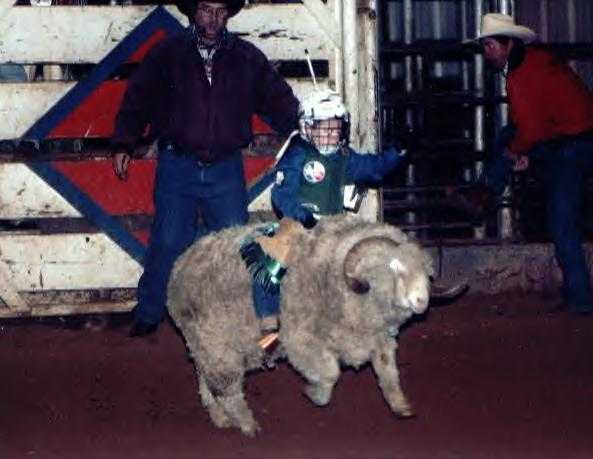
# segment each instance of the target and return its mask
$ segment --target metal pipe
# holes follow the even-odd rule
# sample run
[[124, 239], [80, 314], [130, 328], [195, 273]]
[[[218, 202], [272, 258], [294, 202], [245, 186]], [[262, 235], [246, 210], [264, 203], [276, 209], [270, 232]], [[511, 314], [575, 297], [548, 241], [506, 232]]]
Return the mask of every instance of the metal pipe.
[[[343, 58], [343, 50], [340, 48], [334, 48], [334, 70], [333, 74], [335, 83], [335, 90], [343, 96], [344, 94]], [[334, 0], [333, 4], [334, 10], [334, 16], [338, 29], [338, 36], [343, 37], [343, 6], [341, 0]]]
[[[389, 42], [394, 43], [400, 41], [401, 29], [397, 26], [398, 8], [398, 4], [394, 1], [387, 1], [386, 10], [386, 16], [387, 14], [386, 22], [388, 33], [388, 38]], [[398, 67], [397, 63], [391, 61], [389, 69], [389, 75], [391, 80], [397, 79], [398, 75]]]
[[[468, 29], [468, 9], [467, 0], [460, 0], [458, 12], [460, 19], [460, 38], [462, 42], [469, 38]], [[467, 94], [469, 91], [470, 86], [469, 71], [469, 63], [466, 59], [462, 59], [460, 63], [461, 64], [462, 80], [462, 86], [463, 92]], [[465, 182], [471, 182], [473, 178], [471, 168], [465, 165], [463, 172], [463, 178]], [[463, 130], [463, 135], [464, 139], [469, 139], [471, 135], [471, 131], [467, 126]]]
[[364, 89], [363, 100], [365, 101], [361, 106], [362, 113], [360, 114], [361, 132], [361, 149], [364, 151], [377, 151], [379, 144], [379, 133], [377, 130], [377, 125], [379, 108], [378, 79], [378, 51], [379, 45], [378, 41], [377, 0], [368, 0], [368, 9], [365, 14], [359, 16], [363, 32], [362, 38], [364, 45], [362, 52], [363, 63], [360, 68], [364, 72], [362, 84]]
[[[476, 105], [474, 111], [474, 150], [478, 152], [484, 152], [485, 147], [484, 136], [484, 105]], [[474, 91], [475, 95], [483, 95], [484, 89], [484, 63], [482, 54], [474, 54]], [[483, 0], [474, 0], [474, 36], [477, 37], [480, 33], [482, 14], [483, 16]], [[479, 160], [474, 162], [474, 176], [477, 177], [482, 172], [483, 166], [483, 161]], [[485, 228], [483, 226], [474, 229], [474, 237], [477, 239], [483, 239], [485, 234]]]
[[[379, 46], [377, 0], [368, 0], [367, 7], [359, 16], [362, 33], [363, 50], [361, 50], [362, 57], [360, 81], [361, 94], [364, 101], [359, 107], [360, 123], [360, 148], [366, 152], [377, 152], [381, 144], [379, 125], [380, 117], [379, 92], [378, 50]], [[361, 209], [371, 221], [383, 220], [382, 194], [373, 190], [369, 190], [366, 201], [366, 205]]]
[[[405, 182], [407, 187], [414, 187], [416, 184], [416, 166], [413, 164], [408, 164], [406, 171], [406, 180]], [[406, 224], [411, 225], [415, 225], [417, 220], [415, 212], [406, 212], [405, 217]], [[414, 193], [406, 193], [406, 200], [410, 201], [414, 201], [415, 197]], [[412, 237], [416, 237], [417, 235], [415, 231], [408, 232]]]
[[[442, 5], [440, 1], [436, 1], [432, 3], [432, 17], [433, 33], [434, 39], [438, 40], [442, 39], [443, 34], [442, 31]], [[437, 78], [442, 78], [444, 73], [443, 62], [439, 61], [434, 62], [434, 76]]]
[[539, 9], [539, 22], [538, 26], [540, 39], [544, 42], [547, 42], [549, 38], [549, 19], [548, 15], [549, 9], [549, 5], [548, 0], [540, 0]]
[[[414, 34], [413, 25], [413, 0], [403, 0], [403, 40], [405, 45], [409, 45], [412, 43]], [[413, 81], [413, 57], [406, 54], [404, 66], [405, 90], [408, 95], [414, 91]], [[414, 164], [409, 164], [406, 171], [406, 186], [414, 186], [416, 183], [416, 169]], [[406, 111], [406, 121], [408, 129], [414, 130], [414, 112], [409, 107]], [[413, 212], [406, 212], [405, 218], [408, 224], [416, 224], [416, 214]], [[414, 200], [414, 194], [410, 193], [406, 195], [406, 199], [410, 200]], [[416, 234], [411, 233], [413, 237]]]
[[[512, 186], [508, 185], [505, 189], [501, 198], [501, 206], [497, 216], [497, 223], [498, 235], [500, 239], [511, 239], [514, 233], [513, 226], [513, 209], [511, 205], [512, 201]], [[508, 124], [509, 109], [507, 104], [500, 103], [497, 108], [497, 117], [498, 127], [501, 128]], [[514, 16], [514, 0], [500, 0], [500, 12], [506, 14]], [[498, 92], [501, 97], [506, 97], [506, 78], [501, 74], [498, 78], [497, 82], [498, 86]]]
[[[460, 0], [459, 4], [460, 26], [461, 40], [464, 41], [469, 38], [468, 31], [468, 26], [467, 19], [468, 11], [467, 0]], [[467, 60], [463, 59], [461, 63], [462, 71], [462, 87], [464, 91], [469, 91], [469, 66]]]
[[[413, 38], [413, 5], [412, 0], [403, 0], [403, 20], [404, 24], [403, 39], [405, 45], [411, 45]], [[406, 93], [411, 93], [413, 90], [412, 56], [406, 54], [405, 61], [405, 68], [404, 72], [405, 84], [405, 89]]]
[[344, 63], [344, 97], [346, 105], [349, 109], [351, 118], [351, 143], [355, 149], [359, 149], [360, 135], [359, 115], [358, 111], [359, 101], [358, 72], [359, 55], [358, 48], [357, 7], [356, 0], [344, 0], [343, 5], [342, 40]]

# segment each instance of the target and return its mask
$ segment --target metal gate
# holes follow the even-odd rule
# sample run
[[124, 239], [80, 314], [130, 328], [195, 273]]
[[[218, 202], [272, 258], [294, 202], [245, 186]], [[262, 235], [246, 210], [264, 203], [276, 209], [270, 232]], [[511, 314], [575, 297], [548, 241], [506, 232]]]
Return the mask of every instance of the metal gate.
[[[383, 190], [384, 219], [412, 232], [425, 242], [442, 244], [499, 243], [504, 240], [519, 242], [545, 239], [541, 197], [537, 190], [538, 182], [525, 174], [515, 174], [511, 187], [506, 190], [497, 214], [485, 220], [475, 221], [451, 207], [446, 198], [445, 189], [458, 189], [468, 185], [480, 174], [492, 143], [499, 129], [507, 123], [504, 83], [501, 77], [486, 73], [478, 45], [463, 42], [478, 35], [482, 14], [489, 12], [501, 12], [515, 15], [520, 23], [533, 28], [540, 37], [540, 46], [551, 49], [569, 60], [582, 77], [593, 87], [593, 2], [585, 0], [570, 0], [565, 2], [505, 0], [388, 0], [383, 3], [381, 26], [381, 47], [382, 130], [384, 143], [399, 140], [408, 148], [411, 161], [407, 169], [392, 177]], [[514, 201], [513, 196], [520, 189], [520, 195], [529, 194], [531, 203], [527, 206]], [[589, 212], [587, 220], [591, 221], [593, 212]], [[593, 224], [588, 229], [590, 237]]]

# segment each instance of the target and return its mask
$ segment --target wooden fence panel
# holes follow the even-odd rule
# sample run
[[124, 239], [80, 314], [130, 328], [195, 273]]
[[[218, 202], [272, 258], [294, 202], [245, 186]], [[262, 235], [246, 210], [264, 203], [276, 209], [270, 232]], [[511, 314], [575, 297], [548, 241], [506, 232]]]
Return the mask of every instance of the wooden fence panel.
[[[126, 36], [155, 10], [156, 6], [85, 6], [81, 7], [67, 6], [53, 6], [49, 8], [23, 7], [13, 7], [0, 21], [0, 34], [3, 38], [0, 48], [0, 62], [10, 62], [30, 64], [42, 62], [53, 63], [97, 63], [118, 45]], [[257, 4], [244, 10], [229, 22], [229, 28], [257, 46], [272, 60], [303, 60], [307, 48], [313, 59], [328, 59], [333, 51], [324, 33], [301, 4], [283, 4], [277, 5]], [[166, 10], [183, 24], [188, 22], [174, 6], [167, 6]]]
[[[0, 316], [65, 314], [129, 310], [133, 303], [126, 298], [115, 303], [105, 300], [105, 292], [136, 288], [141, 271], [148, 235], [146, 225], [153, 211], [151, 196], [155, 165], [154, 157], [134, 161], [128, 182], [120, 182], [113, 175], [110, 158], [82, 150], [79, 156], [67, 160], [39, 154], [30, 158], [19, 150], [12, 156], [2, 148], [0, 165]], [[19, 149], [23, 138], [44, 142], [59, 139], [81, 139], [84, 147], [89, 139], [108, 140], [112, 133], [114, 117], [126, 84], [126, 78], [110, 79], [114, 70], [126, 64], [139, 62], [155, 41], [187, 22], [174, 6], [101, 6], [33, 8], [26, 6], [7, 8], [0, 17], [0, 63], [16, 63], [25, 65], [90, 64], [91, 77], [83, 77], [78, 81], [34, 81], [0, 84], [0, 140]], [[327, 61], [330, 75], [335, 46], [302, 4], [256, 4], [248, 7], [229, 22], [229, 29], [255, 44], [273, 61], [299, 61], [302, 66], [307, 48], [312, 59]], [[255, 150], [245, 153], [246, 180], [250, 189], [250, 212], [270, 210], [270, 167], [274, 161], [273, 156], [257, 156]], [[72, 298], [85, 291], [97, 293], [88, 303], [60, 301], [50, 304], [39, 296], [45, 294], [55, 300], [61, 292], [72, 292]], [[286, 79], [300, 99], [314, 89], [311, 79], [302, 76]], [[55, 222], [72, 226], [69, 231], [44, 232]], [[254, 119], [254, 132], [268, 135], [270, 131], [260, 120]], [[327, 87], [330, 79], [318, 76], [319, 87]], [[121, 53], [129, 45], [132, 34], [135, 48]], [[143, 224], [126, 226], [131, 221]]]

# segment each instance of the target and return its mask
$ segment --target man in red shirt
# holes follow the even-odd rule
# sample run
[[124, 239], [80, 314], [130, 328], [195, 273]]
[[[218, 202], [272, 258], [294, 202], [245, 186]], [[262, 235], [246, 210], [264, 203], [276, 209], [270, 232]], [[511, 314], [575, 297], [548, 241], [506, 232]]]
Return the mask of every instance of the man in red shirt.
[[557, 259], [563, 274], [565, 306], [573, 313], [589, 313], [593, 311], [593, 301], [589, 274], [583, 250], [578, 220], [583, 200], [585, 174], [593, 170], [593, 95], [570, 67], [548, 52], [528, 46], [536, 37], [535, 31], [516, 24], [511, 16], [493, 13], [484, 15], [479, 38], [487, 64], [497, 71], [502, 71], [505, 75], [512, 125], [504, 129], [499, 137], [493, 156], [486, 165], [485, 172], [479, 181], [491, 194], [501, 195], [513, 170], [522, 170], [537, 162], [542, 167], [547, 193], [547, 220]]

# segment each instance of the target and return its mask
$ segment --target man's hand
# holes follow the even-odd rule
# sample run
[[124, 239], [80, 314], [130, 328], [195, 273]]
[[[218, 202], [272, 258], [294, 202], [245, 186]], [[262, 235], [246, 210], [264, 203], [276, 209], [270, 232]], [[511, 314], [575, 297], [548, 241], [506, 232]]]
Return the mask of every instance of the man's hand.
[[116, 152], [113, 157], [113, 167], [115, 175], [121, 180], [126, 180], [128, 175], [128, 169], [131, 159], [130, 155], [125, 152]]

